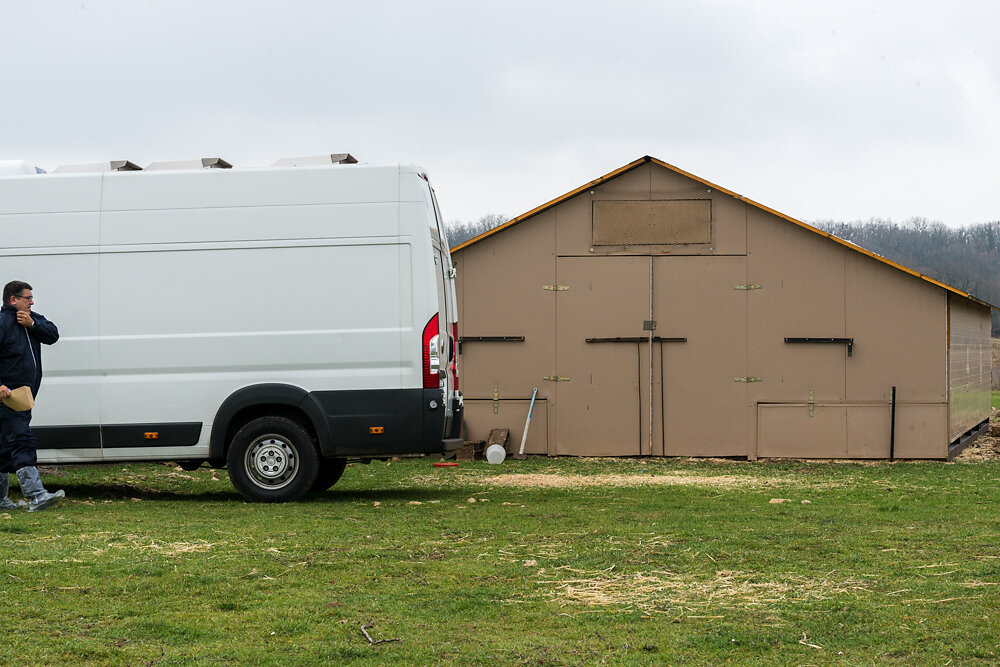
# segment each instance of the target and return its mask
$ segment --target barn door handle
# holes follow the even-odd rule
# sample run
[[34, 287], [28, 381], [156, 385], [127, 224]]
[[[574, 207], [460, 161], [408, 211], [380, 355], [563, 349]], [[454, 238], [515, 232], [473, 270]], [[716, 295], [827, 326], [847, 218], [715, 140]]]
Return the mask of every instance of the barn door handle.
[[[634, 343], [649, 342], [649, 336], [641, 337], [617, 337], [595, 338], [589, 338], [585, 339], [586, 343]], [[687, 342], [687, 337], [678, 337], [672, 338], [655, 336], [652, 340], [656, 342], [674, 343], [675, 342]]]
[[463, 343], [476, 342], [525, 342], [525, 336], [465, 336], [458, 339], [458, 350], [461, 355], [462, 351]]

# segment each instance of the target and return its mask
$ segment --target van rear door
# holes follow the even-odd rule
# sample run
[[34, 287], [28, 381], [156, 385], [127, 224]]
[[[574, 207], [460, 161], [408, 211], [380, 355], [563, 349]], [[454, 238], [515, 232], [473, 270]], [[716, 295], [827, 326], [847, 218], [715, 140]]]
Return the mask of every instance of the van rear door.
[[[449, 247], [440, 212], [433, 187], [428, 182], [436, 225], [432, 229], [432, 244], [434, 251], [436, 286], [438, 306], [439, 335], [438, 339], [439, 365], [444, 377], [445, 398], [445, 434], [457, 433], [457, 428], [453, 428], [456, 410], [460, 405], [459, 382], [457, 352], [457, 308], [454, 285], [455, 273], [451, 263]], [[456, 417], [462, 419], [460, 413]]]
[[453, 293], [450, 289], [450, 269], [449, 254], [438, 238], [433, 238], [432, 244], [434, 256], [439, 328], [437, 344], [438, 358], [438, 366], [444, 381], [446, 417], [450, 418], [452, 410], [452, 400], [457, 389], [455, 385], [456, 379], [452, 371], [452, 365], [455, 360], [455, 348], [452, 338], [452, 320], [450, 316]]

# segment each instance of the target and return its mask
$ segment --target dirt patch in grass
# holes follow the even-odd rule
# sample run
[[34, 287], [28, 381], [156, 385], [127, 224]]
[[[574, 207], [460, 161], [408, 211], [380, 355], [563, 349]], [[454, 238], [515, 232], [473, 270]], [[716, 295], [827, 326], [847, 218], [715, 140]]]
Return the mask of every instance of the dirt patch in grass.
[[725, 570], [718, 571], [713, 578], [701, 578], [664, 571], [632, 574], [617, 574], [610, 572], [584, 572], [569, 570], [575, 577], [564, 579], [543, 579], [537, 582], [545, 588], [540, 594], [565, 606], [584, 607], [590, 610], [619, 611], [639, 610], [648, 613], [667, 613], [675, 615], [697, 615], [730, 608], [765, 607], [800, 603], [813, 600], [826, 600], [838, 596], [856, 596], [870, 593], [869, 582], [855, 578], [836, 580], [828, 578], [816, 579], [793, 574], [780, 580], [771, 580], [754, 573]]
[[767, 486], [775, 485], [775, 480], [771, 479], [766, 480], [750, 477], [727, 475], [714, 476], [669, 474], [665, 475], [612, 474], [580, 475], [565, 475], [546, 473], [525, 473], [521, 474], [502, 474], [478, 479], [482, 484], [498, 487], [533, 488], [578, 488], [600, 486], [625, 487], [656, 486], [700, 486], [731, 489]]

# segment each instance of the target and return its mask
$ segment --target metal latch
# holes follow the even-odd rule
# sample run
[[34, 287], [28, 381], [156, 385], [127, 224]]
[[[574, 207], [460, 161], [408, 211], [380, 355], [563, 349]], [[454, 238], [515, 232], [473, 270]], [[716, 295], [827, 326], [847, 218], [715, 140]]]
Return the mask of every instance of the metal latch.
[[493, 394], [493, 408], [494, 414], [498, 414], [499, 400], [499, 386], [495, 384]]
[[809, 391], [808, 405], [809, 411], [809, 417], [813, 417], [814, 415], [815, 402], [814, 397], [814, 392], [811, 388]]
[[750, 383], [753, 382], [762, 382], [762, 377], [744, 376], [746, 377], [734, 377], [733, 381], [736, 382]]
[[743, 284], [741, 285], [737, 285], [732, 289], [739, 290], [753, 290], [762, 289], [762, 284]]
[[543, 285], [542, 289], [550, 291], [568, 291], [571, 287], [564, 285]]
[[571, 377], [555, 376], [543, 376], [543, 380], [549, 381], [560, 382], [566, 382], [570, 381]]

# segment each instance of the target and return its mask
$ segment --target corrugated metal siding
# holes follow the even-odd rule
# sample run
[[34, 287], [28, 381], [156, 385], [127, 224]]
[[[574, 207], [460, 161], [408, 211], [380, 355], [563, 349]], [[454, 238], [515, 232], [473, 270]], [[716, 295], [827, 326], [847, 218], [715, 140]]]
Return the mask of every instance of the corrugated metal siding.
[[949, 301], [950, 328], [949, 345], [949, 383], [950, 387], [949, 406], [949, 437], [954, 440], [989, 417], [991, 408], [991, 368], [990, 313], [988, 309], [957, 297], [951, 297]]

